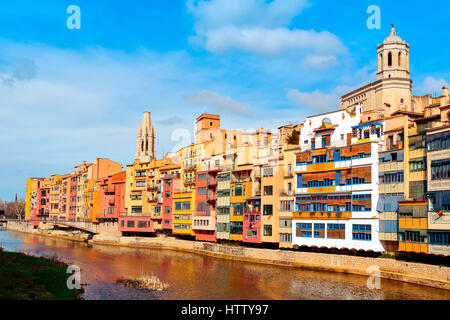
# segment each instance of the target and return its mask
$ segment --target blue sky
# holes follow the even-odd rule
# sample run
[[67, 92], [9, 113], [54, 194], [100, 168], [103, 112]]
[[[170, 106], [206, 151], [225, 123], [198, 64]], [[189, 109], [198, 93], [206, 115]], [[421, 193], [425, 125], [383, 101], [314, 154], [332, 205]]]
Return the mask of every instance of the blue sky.
[[[246, 130], [261, 128], [275, 129], [284, 124], [302, 122], [305, 116], [338, 108], [339, 96], [376, 78], [376, 46], [388, 36], [391, 22], [395, 24], [397, 33], [411, 45], [410, 63], [415, 94], [439, 93], [442, 86], [450, 81], [449, 50], [450, 4], [446, 1], [434, 1], [426, 5], [421, 1], [246, 0], [129, 1], [73, 0], [33, 1], [18, 0], [0, 2], [0, 143], [3, 151], [0, 160], [0, 198], [12, 199], [16, 193], [23, 197], [27, 177], [70, 172], [76, 164], [99, 157], [107, 157], [125, 164], [133, 162], [136, 130], [144, 111], [151, 111], [157, 137], [156, 149], [159, 156], [191, 141], [195, 117], [204, 112], [221, 113], [223, 127]], [[70, 30], [66, 27], [67, 9], [72, 4], [81, 8], [81, 30]], [[381, 8], [381, 29], [369, 30], [366, 24], [369, 15], [365, 12], [370, 4]]]

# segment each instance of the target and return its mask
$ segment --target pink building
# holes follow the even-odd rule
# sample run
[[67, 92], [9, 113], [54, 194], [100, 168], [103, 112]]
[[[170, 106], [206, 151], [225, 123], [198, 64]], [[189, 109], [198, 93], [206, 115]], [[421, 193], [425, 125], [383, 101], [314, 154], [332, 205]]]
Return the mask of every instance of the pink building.
[[247, 198], [246, 202], [247, 204], [244, 212], [243, 229], [243, 242], [250, 243], [261, 243], [261, 214], [260, 210], [261, 198], [260, 196], [255, 196], [253, 197]]
[[77, 207], [78, 187], [78, 183], [80, 176], [78, 175], [72, 175], [71, 174], [70, 179], [69, 188], [70, 186], [69, 197], [68, 220], [71, 221], [76, 221]]
[[171, 174], [165, 174], [162, 176], [163, 182], [163, 196], [162, 219], [162, 226], [163, 230], [167, 233], [172, 233], [172, 204], [173, 198], [174, 184], [178, 183], [179, 185], [180, 181], [179, 175]]

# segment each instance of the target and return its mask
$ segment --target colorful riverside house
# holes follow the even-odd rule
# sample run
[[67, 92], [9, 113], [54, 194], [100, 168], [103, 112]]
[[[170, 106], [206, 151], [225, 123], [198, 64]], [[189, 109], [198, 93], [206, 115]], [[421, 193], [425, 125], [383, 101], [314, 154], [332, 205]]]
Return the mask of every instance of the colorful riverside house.
[[231, 194], [230, 203], [231, 201], [230, 210], [230, 241], [243, 241], [243, 219], [246, 203], [246, 199], [252, 196], [252, 183], [251, 174], [253, 166], [249, 164], [247, 165], [239, 165], [231, 172]]
[[26, 200], [25, 215], [25, 219], [29, 219], [33, 216], [36, 217], [37, 215], [37, 204], [38, 190], [40, 186], [41, 181], [45, 180], [43, 179], [45, 178], [31, 178], [27, 180], [26, 191]]
[[163, 223], [162, 227], [165, 234], [170, 235], [172, 234], [173, 224], [172, 222], [173, 218], [173, 194], [175, 189], [178, 190], [181, 188], [181, 183], [179, 169], [180, 167], [178, 166], [175, 172], [167, 173], [162, 174], [161, 177], [163, 181], [163, 198], [162, 219]]
[[61, 176], [60, 195], [59, 214], [57, 219], [60, 220], [64, 220], [64, 221], [68, 220], [69, 205], [70, 195], [70, 179], [71, 175], [70, 174], [66, 174]]
[[301, 125], [294, 126], [291, 124], [279, 128], [278, 131], [280, 150], [280, 157], [283, 173], [283, 180], [280, 186], [279, 209], [279, 248], [292, 248], [292, 214], [294, 211], [295, 194], [294, 196], [295, 174], [294, 174], [296, 159], [296, 153], [300, 152], [299, 142]]
[[[428, 252], [431, 254], [450, 255], [450, 157], [449, 153], [450, 149], [450, 126], [446, 125], [439, 128], [432, 129], [427, 131], [426, 139], [427, 147], [427, 162], [428, 204]], [[448, 120], [450, 113], [446, 113]], [[450, 107], [445, 109], [450, 112]]]
[[211, 165], [207, 166], [201, 166], [200, 171], [197, 172], [196, 181], [195, 209], [193, 217], [193, 225], [192, 227], [195, 233], [195, 239], [201, 241], [217, 242], [216, 231], [216, 216], [217, 194], [217, 174], [220, 170], [219, 166]]
[[355, 113], [351, 114], [344, 110], [336, 111], [307, 118], [301, 130], [300, 139], [302, 152], [297, 154], [296, 173], [296, 211], [293, 215], [293, 244], [299, 246], [332, 247], [362, 250], [385, 251], [379, 240], [379, 226], [378, 213], [375, 209], [378, 199], [378, 147], [384, 124], [380, 122], [359, 123], [361, 107], [355, 108]]
[[182, 237], [186, 237], [191, 239], [195, 237], [195, 233], [192, 227], [192, 213], [195, 202], [195, 191], [186, 191], [185, 187], [181, 187], [181, 189], [174, 189], [173, 194], [173, 203], [172, 224], [173, 222], [172, 234]]
[[404, 150], [405, 128], [407, 128], [409, 116], [398, 112], [397, 114], [385, 119], [384, 143], [379, 154], [379, 191], [380, 195], [377, 207], [380, 217], [380, 224], [379, 235], [381, 243], [388, 253], [395, 253], [398, 251], [398, 202], [405, 200], [405, 194], [408, 194], [408, 185], [405, 181], [405, 163]]
[[223, 171], [218, 173], [217, 178], [218, 183], [217, 186], [217, 225], [216, 229], [217, 233], [217, 239], [224, 240], [230, 240], [230, 223], [231, 189], [231, 171]]
[[422, 96], [412, 96], [417, 112], [407, 112], [413, 119], [408, 125], [407, 141], [405, 144], [405, 158], [409, 165], [405, 171], [406, 180], [409, 186], [409, 193], [407, 201], [399, 203], [399, 251], [415, 252], [420, 253], [429, 253], [428, 238], [428, 212], [427, 198], [428, 190], [426, 137], [428, 132], [440, 127], [448, 120], [449, 98], [448, 89], [444, 86], [441, 98], [440, 96], [435, 98], [430, 95]]
[[50, 187], [50, 206], [49, 219], [52, 220], [57, 220], [60, 212], [59, 210], [60, 202], [60, 192], [61, 176], [59, 175], [52, 175], [50, 179], [51, 182]]
[[[98, 215], [96, 220], [100, 222], [117, 222], [120, 214], [123, 214], [125, 211], [125, 187], [126, 173], [125, 171], [105, 178], [100, 179], [99, 184], [100, 189], [99, 190], [100, 198]], [[92, 198], [94, 197], [94, 193], [92, 193]]]
[[40, 184], [37, 195], [37, 205], [36, 216], [32, 216], [32, 219], [46, 220], [49, 218], [50, 210], [50, 197], [51, 183], [51, 179], [49, 178], [45, 178]]
[[243, 230], [243, 243], [261, 243], [261, 195], [256, 195], [246, 198], [246, 206], [244, 211]]
[[69, 188], [69, 201], [68, 206], [69, 204], [68, 217], [68, 221], [76, 221], [77, 213], [77, 205], [78, 189], [79, 175], [77, 174], [71, 174], [70, 179]]
[[180, 179], [180, 170], [181, 168], [179, 164], [169, 164], [171, 165], [166, 165], [160, 168], [160, 176], [162, 188], [161, 192], [162, 198], [162, 206], [161, 210], [162, 214], [162, 232], [167, 235], [172, 235], [172, 214], [173, 194], [174, 186], [176, 186], [176, 189], [180, 189], [181, 180]]
[[84, 160], [82, 164], [75, 166], [74, 172], [77, 176], [77, 186], [76, 209], [76, 221], [89, 221], [89, 202], [86, 198], [92, 189], [96, 180], [118, 173], [122, 171], [122, 164], [113, 161], [109, 159], [101, 158], [96, 158], [93, 163], [88, 163]]

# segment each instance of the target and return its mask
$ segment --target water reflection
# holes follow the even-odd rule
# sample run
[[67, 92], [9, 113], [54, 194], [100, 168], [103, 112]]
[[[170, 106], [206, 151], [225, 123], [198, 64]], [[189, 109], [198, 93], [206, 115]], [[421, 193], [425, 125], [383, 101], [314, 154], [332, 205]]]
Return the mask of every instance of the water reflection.
[[[367, 299], [373, 300], [382, 299], [450, 299], [449, 291], [381, 279], [381, 290], [369, 290], [366, 285], [367, 277], [328, 272], [297, 269], [238, 262], [167, 250], [147, 249], [93, 245], [65, 240], [13, 232], [2, 230], [0, 234], [0, 246], [10, 251], [19, 251], [38, 256], [57, 256], [69, 263], [77, 265], [82, 269], [82, 282], [90, 283], [85, 289], [84, 298], [89, 299], [263, 299]], [[155, 274], [164, 282], [169, 283], [170, 287], [166, 292], [152, 292], [142, 291], [116, 284], [117, 278], [143, 275]]]

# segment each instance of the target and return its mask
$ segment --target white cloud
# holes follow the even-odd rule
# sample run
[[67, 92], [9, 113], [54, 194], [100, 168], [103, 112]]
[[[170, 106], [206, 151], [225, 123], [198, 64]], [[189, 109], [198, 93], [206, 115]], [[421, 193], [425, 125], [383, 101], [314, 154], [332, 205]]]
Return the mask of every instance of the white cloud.
[[214, 92], [208, 91], [204, 91], [194, 94], [187, 94], [183, 95], [183, 100], [193, 104], [204, 106], [208, 106], [212, 108], [218, 112], [226, 112], [242, 116], [248, 116], [252, 114], [250, 111], [250, 104], [243, 104], [239, 102], [234, 100], [228, 96], [222, 96]]
[[292, 89], [287, 92], [287, 96], [292, 102], [301, 106], [316, 109], [317, 112], [321, 112], [335, 109], [339, 108], [339, 97], [334, 94], [325, 94], [316, 90], [313, 92], [301, 92], [296, 89]]
[[306, 0], [276, 0], [269, 2], [262, 0], [217, 0], [207, 1], [189, 0], [186, 4], [189, 12], [196, 18], [194, 28], [198, 34], [209, 30], [229, 26], [245, 27], [248, 26], [258, 26], [275, 27], [288, 25], [293, 18], [299, 14], [303, 9], [309, 5]]
[[449, 86], [448, 82], [445, 79], [441, 78], [437, 79], [431, 76], [427, 76], [422, 83], [422, 84], [415, 88], [415, 91], [421, 94], [435, 94], [438, 96], [440, 96], [442, 92], [442, 88], [445, 86]]
[[303, 66], [307, 69], [313, 69], [324, 70], [329, 68], [332, 66], [336, 65], [337, 61], [336, 57], [332, 55], [308, 55], [303, 61]]
[[294, 51], [299, 58], [302, 53], [314, 55], [309, 56], [310, 65], [319, 69], [324, 69], [334, 64], [336, 59], [335, 55], [347, 52], [346, 48], [337, 36], [327, 31], [303, 30], [289, 28], [292, 19], [310, 4], [303, 0], [277, 0], [270, 2], [262, 0], [228, 0], [196, 1], [192, 0], [187, 2], [188, 10], [196, 20], [194, 25], [195, 35], [189, 38], [189, 42], [193, 45], [201, 45], [211, 52], [222, 53], [231, 49], [271, 56], [280, 55]]
[[[345, 52], [346, 50], [339, 39], [334, 35], [326, 31], [318, 32], [311, 30], [290, 30], [286, 28], [280, 28], [270, 29], [261, 27], [249, 28], [239, 28], [232, 26], [213, 30], [206, 32], [206, 41], [205, 46], [207, 50], [214, 52], [223, 52], [229, 49], [234, 49], [266, 55], [277, 55], [294, 50], [303, 50], [326, 54], [336, 54]], [[328, 61], [333, 57], [327, 56]]]

